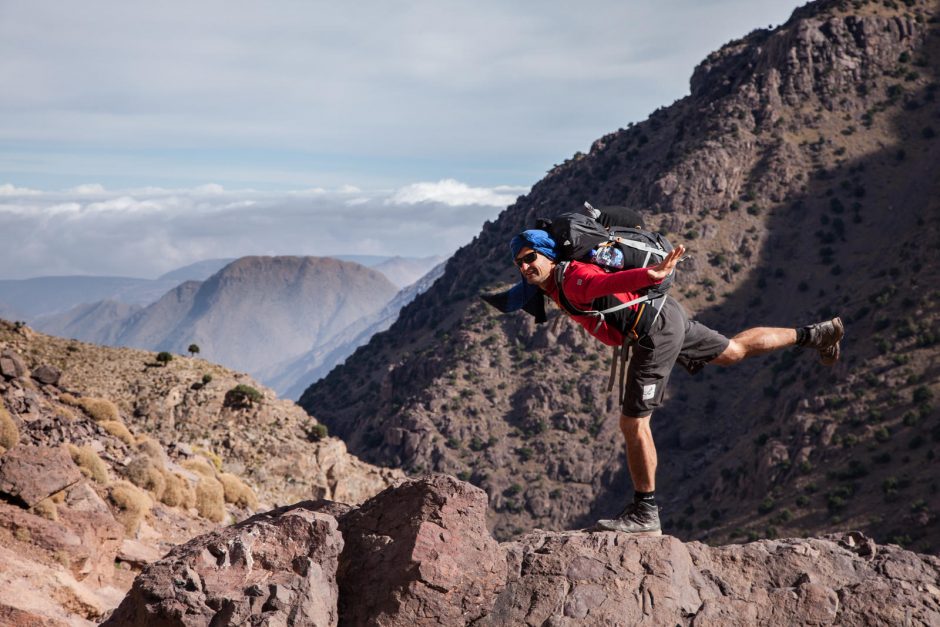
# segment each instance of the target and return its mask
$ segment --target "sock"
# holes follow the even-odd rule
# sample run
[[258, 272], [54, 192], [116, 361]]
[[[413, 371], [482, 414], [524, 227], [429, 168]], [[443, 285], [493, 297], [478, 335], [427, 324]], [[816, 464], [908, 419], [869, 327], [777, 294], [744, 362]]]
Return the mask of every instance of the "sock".
[[809, 331], [808, 327], [801, 327], [796, 329], [796, 336], [797, 334], [796, 345], [799, 346], [803, 346], [809, 339]]
[[643, 503], [652, 506], [656, 507], [655, 496], [655, 491], [643, 492], [635, 491], [634, 496], [634, 503]]

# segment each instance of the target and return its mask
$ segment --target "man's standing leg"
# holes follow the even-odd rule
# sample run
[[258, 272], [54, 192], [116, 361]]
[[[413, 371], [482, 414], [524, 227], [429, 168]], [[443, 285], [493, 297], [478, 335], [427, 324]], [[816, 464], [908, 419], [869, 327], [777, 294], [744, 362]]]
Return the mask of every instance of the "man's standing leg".
[[625, 440], [628, 468], [634, 487], [637, 492], [647, 493], [655, 491], [655, 476], [657, 465], [657, 454], [650, 426], [650, 416], [642, 417], [630, 417], [620, 414], [620, 428]]
[[657, 454], [650, 426], [650, 416], [640, 417], [632, 417], [620, 414], [620, 428], [625, 441], [628, 468], [634, 488], [634, 498], [615, 519], [603, 519], [598, 521], [597, 527], [601, 529], [625, 532], [641, 535], [661, 535], [661, 527], [655, 499], [655, 476], [657, 465]]

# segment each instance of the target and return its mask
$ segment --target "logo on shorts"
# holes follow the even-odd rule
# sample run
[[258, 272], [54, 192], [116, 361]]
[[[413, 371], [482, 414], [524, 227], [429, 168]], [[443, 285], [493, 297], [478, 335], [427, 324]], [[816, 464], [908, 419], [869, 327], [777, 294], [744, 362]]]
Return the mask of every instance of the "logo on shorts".
[[643, 386], [642, 400], [650, 400], [654, 398], [656, 389], [656, 384], [651, 384]]

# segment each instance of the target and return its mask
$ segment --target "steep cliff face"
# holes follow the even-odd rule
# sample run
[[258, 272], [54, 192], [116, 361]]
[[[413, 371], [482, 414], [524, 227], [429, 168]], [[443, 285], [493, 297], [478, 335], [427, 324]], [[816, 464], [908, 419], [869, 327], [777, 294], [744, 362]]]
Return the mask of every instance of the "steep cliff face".
[[729, 334], [752, 325], [794, 326], [839, 313], [848, 324], [842, 362], [824, 371], [811, 355], [792, 350], [726, 370], [711, 368], [695, 377], [674, 373], [665, 406], [652, 419], [660, 454], [659, 487], [667, 527], [684, 537], [713, 541], [855, 527], [926, 550], [936, 550], [939, 471], [932, 450], [940, 434], [934, 398], [940, 391], [936, 374], [938, 264], [932, 250], [940, 238], [937, 167], [940, 158], [938, 6], [935, 2], [882, 3], [812, 2], [777, 29], [756, 31], [710, 55], [693, 73], [690, 96], [657, 111], [642, 123], [611, 133], [554, 169], [449, 261], [443, 279], [404, 310], [396, 324], [302, 396], [301, 403], [368, 460], [416, 471], [432, 469], [459, 475], [484, 488], [492, 500], [490, 523], [499, 538], [534, 527], [566, 528], [612, 513], [628, 491], [614, 398], [606, 392], [607, 352], [565, 320], [536, 327], [526, 315], [501, 316], [485, 308], [476, 295], [516, 281], [506, 249], [509, 238], [541, 216], [592, 204], [625, 204], [646, 209], [648, 223], [689, 247], [692, 259], [684, 264], [673, 295], [704, 322]]

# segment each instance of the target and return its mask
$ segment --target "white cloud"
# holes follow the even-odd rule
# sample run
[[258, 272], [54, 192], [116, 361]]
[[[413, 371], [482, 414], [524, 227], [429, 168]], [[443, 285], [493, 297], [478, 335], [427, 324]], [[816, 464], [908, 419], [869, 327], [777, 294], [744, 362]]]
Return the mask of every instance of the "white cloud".
[[37, 195], [42, 192], [26, 188], [17, 187], [8, 183], [6, 184], [0, 185], [0, 196], [18, 196]]
[[266, 192], [254, 190], [228, 190], [221, 188], [103, 190], [94, 197], [70, 191], [0, 197], [0, 279], [69, 274], [154, 277], [181, 266], [205, 259], [260, 254], [305, 255], [366, 254], [393, 255], [448, 255], [476, 235], [485, 221], [493, 219], [522, 189], [504, 186], [492, 189], [473, 187], [450, 178], [436, 183], [421, 183], [394, 190], [372, 190], [350, 186], [315, 192]]
[[513, 203], [518, 195], [524, 192], [523, 188], [504, 186], [496, 188], [489, 188], [471, 187], [466, 184], [453, 179], [446, 179], [436, 182], [425, 182], [415, 183], [398, 189], [386, 202], [392, 204], [440, 203], [450, 206], [477, 205], [504, 207]]
[[100, 184], [95, 183], [91, 184], [83, 184], [72, 188], [68, 190], [69, 193], [77, 195], [97, 195], [105, 193], [105, 188]]
[[202, 185], [195, 189], [196, 193], [197, 192], [208, 194], [221, 194], [225, 192], [224, 186], [214, 183]]

